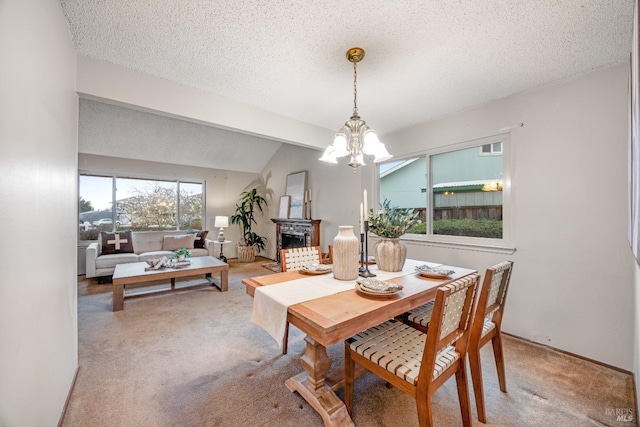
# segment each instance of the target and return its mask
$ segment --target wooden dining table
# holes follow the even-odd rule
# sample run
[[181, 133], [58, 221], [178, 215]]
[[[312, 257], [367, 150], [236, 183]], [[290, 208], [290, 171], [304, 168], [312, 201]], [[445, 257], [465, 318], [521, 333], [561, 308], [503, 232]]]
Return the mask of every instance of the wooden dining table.
[[[322, 416], [325, 426], [350, 426], [354, 425], [342, 400], [334, 392], [344, 386], [343, 366], [330, 372], [332, 362], [327, 353], [327, 347], [340, 342], [366, 329], [381, 323], [434, 299], [437, 288], [477, 271], [453, 266], [441, 266], [455, 272], [444, 278], [429, 278], [414, 273], [386, 280], [403, 286], [403, 290], [395, 295], [384, 297], [376, 297], [364, 294], [354, 288], [349, 290], [291, 305], [287, 308], [287, 321], [305, 333], [306, 349], [300, 360], [304, 372], [286, 380], [285, 384], [292, 392], [296, 391]], [[278, 273], [243, 279], [247, 294], [253, 297], [257, 288], [264, 286], [274, 285], [307, 277], [298, 271], [289, 271]], [[369, 268], [374, 274], [377, 268]]]

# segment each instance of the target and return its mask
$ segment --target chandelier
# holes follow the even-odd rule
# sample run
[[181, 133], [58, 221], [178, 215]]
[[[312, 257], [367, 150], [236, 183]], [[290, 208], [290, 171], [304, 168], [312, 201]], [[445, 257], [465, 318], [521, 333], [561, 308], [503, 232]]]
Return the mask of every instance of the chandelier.
[[336, 133], [333, 143], [326, 148], [322, 156], [319, 160], [330, 163], [337, 163], [337, 158], [351, 155], [349, 165], [354, 169], [354, 174], [357, 167], [364, 165], [364, 155], [373, 155], [376, 163], [393, 158], [386, 149], [385, 145], [381, 143], [374, 131], [362, 120], [358, 114], [357, 101], [357, 63], [363, 59], [365, 54], [364, 50], [355, 46], [346, 52], [346, 56], [349, 61], [353, 63], [354, 73], [353, 93], [354, 97], [353, 114], [340, 130]]

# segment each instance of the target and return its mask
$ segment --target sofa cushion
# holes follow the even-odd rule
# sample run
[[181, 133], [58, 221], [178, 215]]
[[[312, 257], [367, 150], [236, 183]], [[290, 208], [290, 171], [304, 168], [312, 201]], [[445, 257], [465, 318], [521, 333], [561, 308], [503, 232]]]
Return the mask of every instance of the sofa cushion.
[[194, 248], [204, 248], [205, 246], [205, 240], [208, 234], [208, 230], [193, 230], [188, 232], [195, 235], [194, 239]]
[[150, 251], [152, 252], [147, 252], [139, 254], [139, 260], [142, 261], [146, 261], [150, 259], [155, 259], [165, 257], [170, 258], [174, 255], [174, 251]]
[[102, 231], [100, 234], [101, 246], [100, 255], [126, 253], [134, 253], [131, 231], [118, 232], [112, 233]]
[[138, 262], [139, 258], [137, 254], [131, 253], [119, 253], [117, 254], [110, 254], [99, 256], [95, 261], [97, 269], [111, 268], [115, 268], [116, 264], [129, 263]]
[[181, 235], [172, 235], [164, 236], [163, 238], [162, 251], [174, 251], [183, 248], [190, 249], [194, 249], [194, 242], [195, 234], [183, 234]]

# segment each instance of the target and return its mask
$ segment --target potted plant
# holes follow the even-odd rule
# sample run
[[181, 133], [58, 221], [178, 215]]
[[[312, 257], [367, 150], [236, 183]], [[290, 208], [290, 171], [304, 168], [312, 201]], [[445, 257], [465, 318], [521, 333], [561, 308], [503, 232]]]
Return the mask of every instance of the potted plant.
[[185, 260], [185, 258], [191, 257], [191, 255], [190, 251], [185, 248], [181, 248], [181, 249], [176, 250], [172, 256], [172, 258], [179, 262]]
[[253, 262], [257, 251], [266, 249], [266, 238], [255, 233], [252, 229], [253, 225], [257, 224], [255, 216], [259, 210], [261, 216], [263, 212], [263, 206], [266, 207], [267, 203], [266, 199], [258, 193], [257, 188], [242, 192], [241, 197], [235, 208], [235, 214], [230, 216], [231, 223], [240, 225], [242, 232], [242, 236], [238, 246], [238, 261], [243, 262]]
[[400, 242], [399, 237], [406, 233], [408, 229], [420, 223], [419, 213], [411, 209], [392, 207], [389, 200], [385, 199], [376, 213], [372, 209], [368, 215], [369, 225], [369, 230], [380, 238], [375, 247], [375, 257], [378, 268], [383, 271], [401, 271], [406, 259], [406, 247]]

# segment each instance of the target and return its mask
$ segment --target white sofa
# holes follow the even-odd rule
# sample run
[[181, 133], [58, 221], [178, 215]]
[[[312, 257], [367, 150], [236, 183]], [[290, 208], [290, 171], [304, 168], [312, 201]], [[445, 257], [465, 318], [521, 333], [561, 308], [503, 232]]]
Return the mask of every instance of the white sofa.
[[[133, 253], [125, 253], [101, 254], [102, 241], [100, 236], [97, 242], [91, 243], [86, 250], [86, 277], [89, 278], [109, 276], [113, 275], [116, 264], [138, 262], [145, 261], [152, 258], [160, 258], [164, 256], [170, 257], [174, 252], [170, 250], [163, 250], [164, 236], [177, 236], [189, 234], [187, 231], [146, 231], [136, 232], [132, 232]], [[204, 248], [188, 248], [192, 256], [214, 256], [214, 241], [209, 239], [205, 239]]]

